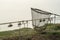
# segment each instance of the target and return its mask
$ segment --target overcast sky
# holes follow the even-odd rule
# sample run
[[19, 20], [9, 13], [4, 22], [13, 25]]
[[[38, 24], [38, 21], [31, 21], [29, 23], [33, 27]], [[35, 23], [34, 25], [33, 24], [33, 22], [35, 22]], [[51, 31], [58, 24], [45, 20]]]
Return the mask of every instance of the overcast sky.
[[28, 20], [32, 18], [31, 15], [31, 8], [30, 10], [31, 7], [40, 9], [54, 13], [59, 14], [60, 14], [60, 0], [0, 0], [0, 23], [5, 22], [14, 21], [23, 20], [27, 20], [28, 18]]

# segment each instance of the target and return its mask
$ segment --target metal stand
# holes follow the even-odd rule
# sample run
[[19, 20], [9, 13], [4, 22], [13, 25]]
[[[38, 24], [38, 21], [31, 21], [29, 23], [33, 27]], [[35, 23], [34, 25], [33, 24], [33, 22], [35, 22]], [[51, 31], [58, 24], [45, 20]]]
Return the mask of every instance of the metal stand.
[[19, 40], [21, 40], [20, 37], [20, 30], [21, 22], [18, 23], [19, 31]]
[[51, 29], [51, 17], [50, 19], [50, 31]]
[[27, 29], [28, 27], [28, 21], [26, 21], [27, 25]]
[[54, 15], [54, 29], [55, 27], [56, 15]]

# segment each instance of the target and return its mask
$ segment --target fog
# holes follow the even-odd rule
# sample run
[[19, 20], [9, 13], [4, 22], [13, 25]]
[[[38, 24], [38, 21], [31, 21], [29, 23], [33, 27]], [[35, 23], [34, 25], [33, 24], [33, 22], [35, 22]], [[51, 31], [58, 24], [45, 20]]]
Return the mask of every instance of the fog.
[[[25, 20], [29, 20], [32, 19], [31, 14], [31, 7], [34, 8], [42, 9], [43, 10], [48, 11], [52, 13], [59, 14], [60, 16], [59, 12], [60, 14], [60, 0], [0, 0], [0, 23], [8, 22], [13, 21]], [[18, 28], [15, 24], [15, 26], [11, 28], [7, 28], [7, 25], [1, 25], [0, 27], [0, 31], [10, 30], [14, 29], [18, 29]], [[28, 25], [31, 27], [33, 25]], [[58, 20], [58, 22], [59, 22], [59, 21]]]

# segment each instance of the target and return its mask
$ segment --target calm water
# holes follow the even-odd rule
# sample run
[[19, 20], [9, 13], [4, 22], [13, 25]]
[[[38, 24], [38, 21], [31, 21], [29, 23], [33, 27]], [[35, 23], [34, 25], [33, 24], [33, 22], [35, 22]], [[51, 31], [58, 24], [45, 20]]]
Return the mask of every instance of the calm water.
[[[3, 31], [7, 31], [17, 29], [27, 27], [27, 24], [25, 24], [25, 27], [23, 23], [22, 25], [18, 27], [17, 23], [15, 23], [15, 25], [14, 23], [12, 27], [8, 27], [8, 24], [4, 25], [0, 25], [0, 32]], [[29, 29], [30, 28], [32, 28], [32, 25], [30, 21], [28, 24]]]
[[[12, 27], [8, 27], [8, 24], [4, 25], [0, 25], [0, 32], [3, 31], [5, 31], [17, 29], [25, 27], [27, 27], [27, 23], [24, 27], [24, 25], [21, 25], [19, 28], [16, 22], [15, 25], [14, 23]], [[28, 25], [28, 27], [33, 28], [32, 26], [32, 22], [29, 22]], [[60, 19], [58, 21], [57, 19], [55, 23], [60, 23]], [[54, 23], [54, 21], [50, 21], [53, 23]]]

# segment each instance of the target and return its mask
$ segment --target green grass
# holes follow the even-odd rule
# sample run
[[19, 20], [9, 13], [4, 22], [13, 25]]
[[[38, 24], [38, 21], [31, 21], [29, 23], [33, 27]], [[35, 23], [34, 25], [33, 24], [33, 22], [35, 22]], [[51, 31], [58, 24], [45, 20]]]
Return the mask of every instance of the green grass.
[[29, 35], [30, 36], [35, 34], [37, 32], [30, 28], [22, 28], [22, 29], [10, 31], [0, 32], [0, 37], [4, 37], [2, 38], [7, 37], [20, 36], [18, 35], [22, 36], [26, 36]]
[[[11, 31], [0, 32], [0, 37], [4, 37], [2, 38], [6, 37], [9, 37], [20, 36], [18, 35], [23, 36], [31, 36], [37, 33], [34, 29], [28, 28], [23, 28], [21, 29], [17, 30], [19, 29]], [[47, 35], [54, 34], [55, 33], [60, 35], [60, 32], [56, 32], [56, 29], [55, 32], [51, 31], [55, 28], [54, 27], [53, 28], [54, 24], [48, 24], [46, 30], [48, 30], [47, 33]], [[59, 24], [56, 24], [56, 28], [58, 26], [60, 26]], [[57, 31], [58, 31], [58, 30], [57, 29]], [[59, 31], [60, 31], [60, 30], [59, 29]], [[48, 31], [49, 31], [49, 32], [48, 33]]]

